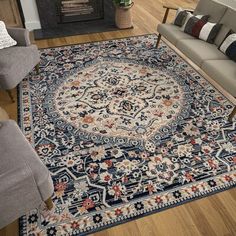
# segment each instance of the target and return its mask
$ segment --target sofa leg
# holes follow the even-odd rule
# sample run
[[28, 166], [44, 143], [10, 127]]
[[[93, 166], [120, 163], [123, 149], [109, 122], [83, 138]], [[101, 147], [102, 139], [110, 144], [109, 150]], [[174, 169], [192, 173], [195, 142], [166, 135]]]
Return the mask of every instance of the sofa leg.
[[39, 74], [39, 65], [38, 63], [35, 67], [36, 73]]
[[45, 201], [46, 207], [47, 205], [48, 210], [51, 210], [53, 207], [53, 202], [51, 197]]
[[158, 37], [156, 45], [156, 47], [157, 49], [160, 43], [161, 38], [161, 34], [159, 34]]
[[13, 104], [15, 102], [14, 99], [13, 94], [12, 96], [11, 90], [6, 90], [8, 94], [8, 95], [10, 98]]
[[231, 122], [232, 122], [233, 118], [236, 114], [236, 105], [233, 110], [229, 116], [228, 121]]

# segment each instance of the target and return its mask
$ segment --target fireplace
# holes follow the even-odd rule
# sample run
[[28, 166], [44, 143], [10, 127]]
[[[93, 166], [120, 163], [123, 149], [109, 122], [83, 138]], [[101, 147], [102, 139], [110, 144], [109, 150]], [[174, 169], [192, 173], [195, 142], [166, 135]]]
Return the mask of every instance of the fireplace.
[[82, 34], [85, 34], [103, 32], [117, 30], [115, 23], [115, 8], [112, 0], [36, 0], [41, 26], [42, 28], [34, 31], [35, 40], [42, 39], [60, 37]]
[[104, 4], [103, 0], [59, 0], [57, 5], [58, 11], [58, 22], [61, 23], [75, 22], [82, 21], [91, 20], [102, 19], [104, 16]]

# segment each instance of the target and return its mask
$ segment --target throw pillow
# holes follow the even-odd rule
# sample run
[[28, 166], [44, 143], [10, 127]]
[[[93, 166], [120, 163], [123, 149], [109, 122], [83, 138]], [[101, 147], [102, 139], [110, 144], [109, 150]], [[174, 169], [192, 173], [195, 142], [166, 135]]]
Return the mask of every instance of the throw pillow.
[[221, 45], [219, 49], [225, 54], [232, 60], [236, 62], [236, 33], [230, 32], [230, 33], [226, 38]]
[[13, 46], [17, 44], [17, 42], [13, 39], [11, 37], [8, 33], [4, 22], [2, 21], [0, 21], [0, 49], [1, 49]]
[[185, 25], [184, 26], [184, 32], [193, 36], [200, 39], [212, 44], [214, 43], [214, 39], [215, 39], [222, 25], [220, 24], [207, 22], [207, 20], [208, 16], [191, 16], [193, 17], [189, 17]]
[[220, 30], [222, 26], [222, 24], [214, 23], [206, 22], [208, 23], [202, 24], [201, 30], [200, 28], [199, 39], [201, 39], [209, 43], [213, 44], [216, 37]]
[[189, 12], [187, 12], [187, 15], [182, 26], [180, 30], [183, 31], [185, 31], [185, 28], [188, 22], [191, 23], [189, 22], [190, 18], [192, 23], [192, 21], [196, 21], [200, 19], [201, 19], [207, 22], [209, 17], [209, 15], [196, 15], [196, 16]]
[[188, 13], [187, 11], [182, 9], [183, 8], [178, 8], [173, 24], [178, 26], [182, 27], [182, 25], [183, 25], [188, 14]]

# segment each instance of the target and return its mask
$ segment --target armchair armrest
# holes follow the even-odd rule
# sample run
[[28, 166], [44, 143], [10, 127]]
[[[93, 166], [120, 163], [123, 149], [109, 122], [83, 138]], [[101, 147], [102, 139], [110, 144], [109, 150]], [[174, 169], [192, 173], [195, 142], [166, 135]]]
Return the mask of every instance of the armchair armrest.
[[[168, 19], [169, 10], [178, 10], [178, 8], [173, 6], [166, 5], [162, 5], [164, 6], [162, 7], [166, 9], [165, 14], [162, 21], [163, 24], [166, 23], [167, 17]], [[194, 10], [192, 9], [184, 9], [187, 11], [193, 13]]]
[[13, 39], [17, 41], [17, 45], [20, 46], [29, 46], [31, 44], [29, 36], [29, 31], [27, 29], [21, 28], [7, 28], [7, 30], [9, 34]]

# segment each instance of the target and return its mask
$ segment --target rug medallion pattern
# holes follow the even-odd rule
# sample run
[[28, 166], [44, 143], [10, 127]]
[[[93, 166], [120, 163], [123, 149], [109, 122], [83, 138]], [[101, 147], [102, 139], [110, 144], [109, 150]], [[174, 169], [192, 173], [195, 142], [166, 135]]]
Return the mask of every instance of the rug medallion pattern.
[[111, 226], [191, 200], [235, 186], [236, 174], [236, 122], [227, 122], [227, 117], [233, 107], [231, 103], [171, 49], [162, 43], [159, 49], [155, 49], [156, 34], [117, 40], [46, 49], [41, 50], [40, 76], [32, 72], [19, 86], [19, 95], [22, 101], [19, 107], [20, 117], [20, 125], [25, 135], [34, 147], [41, 159], [50, 171], [54, 182], [55, 192], [53, 199], [56, 208], [49, 212], [42, 208], [33, 210], [21, 219], [21, 235], [77, 235], [90, 233]]

